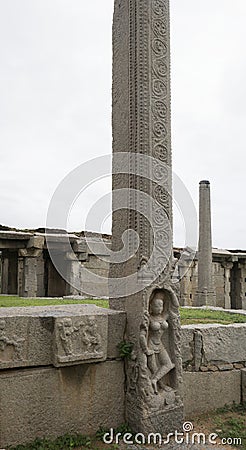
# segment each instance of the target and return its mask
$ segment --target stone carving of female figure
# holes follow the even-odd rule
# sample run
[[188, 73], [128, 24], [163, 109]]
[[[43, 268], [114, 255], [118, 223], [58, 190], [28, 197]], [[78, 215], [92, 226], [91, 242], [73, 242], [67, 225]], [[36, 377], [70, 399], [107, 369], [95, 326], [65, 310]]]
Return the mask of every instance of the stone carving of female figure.
[[175, 367], [171, 360], [162, 338], [164, 333], [168, 328], [168, 312], [164, 313], [164, 303], [165, 291], [157, 290], [154, 295], [150, 303], [150, 313], [147, 313], [145, 317], [145, 322], [140, 333], [140, 344], [143, 351], [147, 358], [147, 366], [151, 374], [151, 383], [155, 394], [158, 394], [158, 384], [163, 378], [167, 374]]

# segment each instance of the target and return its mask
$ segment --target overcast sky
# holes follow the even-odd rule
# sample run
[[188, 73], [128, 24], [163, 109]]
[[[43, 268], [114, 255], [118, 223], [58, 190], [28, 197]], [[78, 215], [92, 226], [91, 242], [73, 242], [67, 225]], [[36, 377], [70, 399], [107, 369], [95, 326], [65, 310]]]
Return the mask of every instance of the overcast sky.
[[[111, 28], [114, 0], [0, 0], [0, 158], [1, 170], [0, 223], [15, 227], [28, 228], [44, 226], [48, 207], [52, 194], [65, 176], [80, 164], [92, 158], [111, 152]], [[246, 248], [245, 166], [246, 76], [245, 28], [246, 0], [206, 0], [171, 0], [172, 112], [173, 171], [183, 180], [197, 207], [198, 201], [198, 185], [200, 180], [208, 179], [211, 183], [214, 246], [228, 248]], [[89, 207], [103, 194], [111, 189], [110, 177], [90, 187], [74, 205], [68, 225], [70, 229], [83, 229]], [[183, 245], [184, 237], [181, 218], [175, 212], [175, 245]], [[103, 231], [110, 232], [110, 219], [104, 223]]]

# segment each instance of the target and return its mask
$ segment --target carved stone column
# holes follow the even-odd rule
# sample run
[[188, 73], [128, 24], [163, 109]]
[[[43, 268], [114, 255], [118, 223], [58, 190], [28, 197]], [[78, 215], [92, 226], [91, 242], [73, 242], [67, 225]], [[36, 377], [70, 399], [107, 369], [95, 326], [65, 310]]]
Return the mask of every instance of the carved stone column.
[[4, 294], [8, 294], [8, 285], [9, 267], [9, 259], [3, 254], [1, 258], [2, 265], [1, 278], [1, 293]]
[[231, 270], [233, 266], [233, 264], [234, 263], [225, 261], [222, 263], [222, 267], [224, 267], [224, 308], [227, 309], [231, 309], [231, 297], [230, 295], [231, 291], [230, 280]]
[[[135, 431], [144, 433], [157, 432], [171, 432], [181, 427], [183, 420], [182, 389], [182, 365], [180, 349], [180, 333], [179, 306], [177, 298], [171, 287], [172, 255], [172, 206], [170, 98], [170, 45], [169, 0], [115, 0], [113, 35], [113, 226], [112, 250], [117, 256], [110, 266], [110, 278], [109, 287], [111, 308], [126, 310], [127, 316], [127, 326], [125, 340], [132, 343], [132, 351], [126, 363], [127, 382], [126, 405], [126, 419]], [[121, 252], [126, 258], [118, 259]]]
[[78, 264], [78, 260], [76, 255], [75, 254], [71, 252], [67, 252], [66, 255], [65, 259], [67, 264], [67, 269], [68, 283], [66, 283], [66, 295], [78, 295], [81, 293], [73, 286], [79, 286], [81, 282], [80, 279], [80, 265]]
[[18, 290], [19, 296], [26, 297], [36, 297], [38, 288], [37, 271], [37, 260], [42, 254], [42, 250], [33, 248], [28, 248], [19, 250], [18, 267], [18, 276], [19, 286]]
[[196, 306], [201, 306], [205, 305], [216, 306], [216, 298], [213, 278], [212, 257], [212, 243], [211, 220], [210, 186], [209, 181], [200, 181], [199, 198], [199, 240], [198, 263], [198, 291], [196, 297]]

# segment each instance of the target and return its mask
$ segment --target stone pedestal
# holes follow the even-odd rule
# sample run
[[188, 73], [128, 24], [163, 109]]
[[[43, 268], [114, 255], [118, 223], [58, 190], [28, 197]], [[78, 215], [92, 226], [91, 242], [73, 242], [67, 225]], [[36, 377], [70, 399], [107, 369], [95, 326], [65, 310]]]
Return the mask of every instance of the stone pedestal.
[[126, 361], [126, 419], [135, 431], [145, 433], [153, 432], [168, 433], [180, 428], [183, 421], [182, 386], [182, 366], [180, 348], [180, 335], [179, 304], [171, 286], [172, 262], [172, 190], [171, 157], [170, 92], [170, 45], [169, 0], [115, 0], [113, 34], [113, 214], [112, 249], [115, 256], [111, 263], [109, 286], [111, 308], [124, 310], [127, 314], [127, 325], [125, 339], [132, 349]]

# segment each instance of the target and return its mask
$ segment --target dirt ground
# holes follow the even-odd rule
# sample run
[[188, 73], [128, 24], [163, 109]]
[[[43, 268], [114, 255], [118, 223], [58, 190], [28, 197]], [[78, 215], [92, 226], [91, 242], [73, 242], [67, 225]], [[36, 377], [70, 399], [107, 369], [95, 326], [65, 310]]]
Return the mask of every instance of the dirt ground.
[[[190, 422], [193, 424], [193, 433], [203, 433], [208, 438], [212, 432], [220, 436], [216, 440], [216, 445], [211, 444], [209, 445], [197, 444], [188, 446], [178, 445], [174, 442], [169, 445], [160, 446], [156, 445], [128, 445], [121, 442], [119, 445], [113, 443], [109, 445], [104, 444], [103, 441], [93, 440], [89, 446], [77, 448], [76, 450], [81, 450], [87, 448], [95, 450], [141, 450], [155, 450], [159, 449], [168, 450], [189, 449], [200, 450], [210, 449], [218, 450], [216, 449], [235, 450], [246, 450], [246, 411], [244, 410], [239, 411], [229, 410], [223, 409], [223, 411], [205, 415], [195, 418], [191, 418]], [[222, 438], [231, 439], [230, 442], [236, 438], [242, 438], [242, 445], [234, 446], [233, 444], [227, 445], [221, 442]]]

